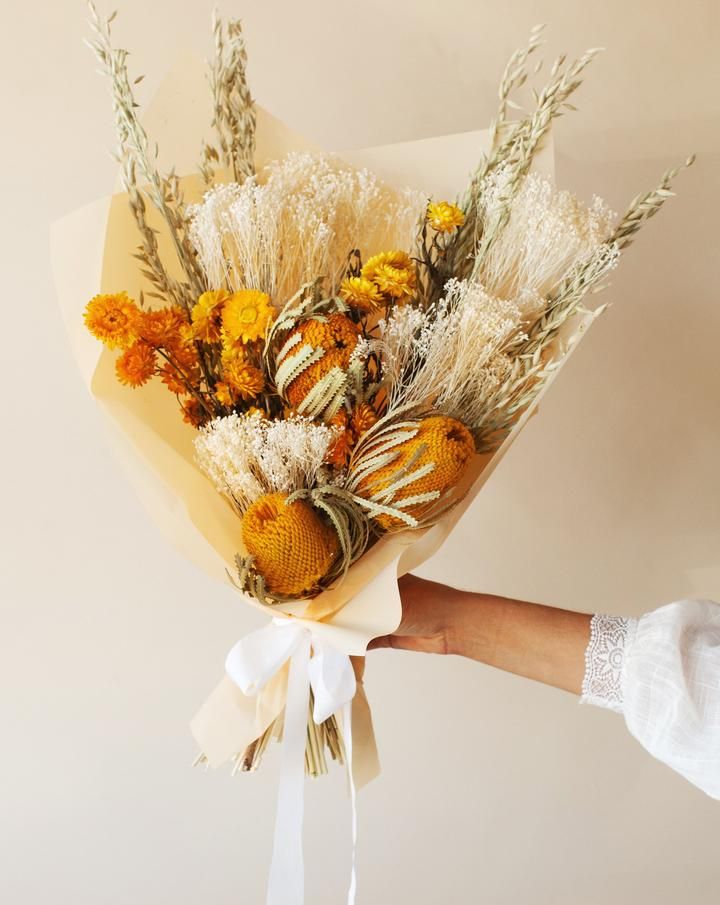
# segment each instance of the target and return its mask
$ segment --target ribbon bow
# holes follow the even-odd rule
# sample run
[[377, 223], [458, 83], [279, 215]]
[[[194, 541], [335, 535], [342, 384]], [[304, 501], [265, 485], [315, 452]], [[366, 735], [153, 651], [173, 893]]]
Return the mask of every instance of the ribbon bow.
[[318, 725], [336, 713], [342, 713], [343, 738], [350, 782], [353, 856], [348, 905], [354, 905], [356, 884], [355, 871], [355, 848], [357, 831], [356, 792], [352, 769], [352, 740], [351, 705], [356, 689], [356, 681], [350, 658], [316, 636], [308, 625], [289, 618], [275, 618], [266, 626], [249, 634], [235, 645], [227, 656], [225, 666], [227, 674], [246, 696], [256, 696], [289, 660], [289, 669], [285, 708], [281, 769], [272, 857], [266, 905], [304, 905], [304, 867], [302, 851], [303, 793], [305, 766], [305, 750], [310, 689], [314, 695], [313, 720]]

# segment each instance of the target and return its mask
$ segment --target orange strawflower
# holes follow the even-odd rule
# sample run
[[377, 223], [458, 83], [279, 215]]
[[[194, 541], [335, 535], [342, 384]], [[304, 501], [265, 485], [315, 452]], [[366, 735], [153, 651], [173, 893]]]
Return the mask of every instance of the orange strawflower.
[[222, 374], [225, 382], [233, 390], [245, 399], [257, 397], [262, 391], [265, 383], [263, 372], [259, 369], [239, 356], [230, 359], [224, 365]]
[[445, 201], [434, 203], [429, 203], [426, 216], [427, 221], [431, 228], [437, 232], [446, 233], [451, 232], [465, 223], [465, 215], [461, 209], [455, 205]]
[[329, 426], [336, 428], [337, 434], [327, 454], [326, 461], [336, 467], [341, 468], [347, 466], [354, 447], [365, 432], [378, 421], [378, 415], [369, 403], [362, 403], [349, 412], [344, 407], [328, 422]]
[[228, 384], [224, 382], [218, 382], [215, 386], [214, 394], [219, 403], [226, 407], [232, 407], [234, 404], [234, 399], [230, 388]]
[[270, 298], [267, 294], [257, 290], [247, 289], [234, 293], [226, 298], [222, 310], [222, 325], [224, 336], [224, 341], [229, 345], [238, 342], [245, 344], [255, 341], [264, 337], [266, 330], [274, 315], [274, 310], [270, 302]]
[[177, 343], [167, 347], [167, 351], [170, 356], [188, 377], [195, 379], [195, 375], [199, 375], [199, 370], [200, 364], [197, 349], [194, 342], [188, 342], [184, 341], [180, 338]]
[[291, 406], [298, 408], [307, 395], [322, 378], [335, 367], [346, 370], [359, 337], [359, 327], [344, 315], [335, 312], [325, 320], [307, 319], [289, 334], [289, 338], [296, 332], [302, 336], [302, 344], [308, 344], [315, 349], [323, 349], [325, 353], [322, 358], [308, 367], [294, 380], [287, 386], [286, 395]]
[[208, 343], [220, 342], [221, 334], [223, 307], [230, 295], [224, 290], [211, 290], [202, 294], [192, 309], [191, 313], [193, 337]]
[[269, 590], [274, 593], [289, 597], [297, 597], [316, 591], [319, 583], [327, 574], [339, 551], [339, 543], [336, 532], [326, 523], [312, 505], [302, 500], [287, 504], [287, 495], [282, 493], [263, 494], [245, 513], [242, 520], [243, 541], [249, 554], [254, 557], [254, 566], [263, 577]]
[[351, 424], [356, 443], [361, 438], [363, 434], [376, 424], [379, 419], [375, 409], [368, 403], [362, 403], [353, 409], [351, 416]]
[[142, 386], [149, 381], [156, 371], [156, 354], [154, 348], [146, 342], [141, 340], [136, 342], [124, 351], [117, 360], [115, 366], [117, 379], [123, 384], [135, 388]]
[[331, 427], [335, 427], [338, 433], [329, 450], [326, 459], [328, 463], [340, 468], [347, 466], [354, 448], [364, 433], [378, 421], [378, 415], [369, 403], [361, 403], [348, 414], [347, 410], [343, 408], [328, 422]]
[[170, 348], [178, 345], [183, 342], [183, 328], [188, 326], [185, 312], [178, 306], [172, 305], [157, 309], [141, 312], [141, 316], [138, 331], [142, 339], [155, 347]]
[[341, 409], [327, 424], [337, 430], [336, 436], [331, 445], [326, 456], [326, 461], [337, 468], [342, 468], [346, 466], [349, 460], [354, 443], [353, 433], [348, 423], [348, 416], [345, 409]]
[[181, 410], [183, 414], [183, 421], [197, 428], [202, 426], [209, 417], [204, 407], [198, 399], [194, 396], [186, 399], [181, 402]]
[[385, 300], [377, 285], [367, 278], [361, 277], [350, 277], [342, 281], [340, 288], [340, 295], [350, 307], [365, 313], [371, 313], [382, 307]]
[[381, 292], [399, 301], [405, 301], [413, 295], [416, 287], [416, 275], [414, 263], [408, 254], [402, 251], [381, 252], [370, 258], [362, 268], [361, 276], [376, 285]]
[[95, 296], [87, 305], [84, 314], [85, 323], [88, 330], [109, 348], [128, 348], [138, 337], [138, 330], [141, 318], [141, 312], [135, 302], [127, 296], [126, 292]]

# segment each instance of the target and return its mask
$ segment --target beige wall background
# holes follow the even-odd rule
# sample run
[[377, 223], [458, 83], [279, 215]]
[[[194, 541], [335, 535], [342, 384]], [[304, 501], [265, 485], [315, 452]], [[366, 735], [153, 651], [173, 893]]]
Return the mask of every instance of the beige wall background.
[[[486, 126], [504, 61], [538, 20], [549, 23], [547, 54], [607, 46], [579, 95], [580, 112], [562, 121], [556, 133], [558, 178], [586, 198], [597, 191], [617, 209], [692, 149], [698, 164], [678, 181], [679, 196], [652, 222], [615, 276], [605, 299], [613, 302], [459, 528], [425, 573], [458, 584], [583, 609], [637, 614], [686, 595], [720, 598], [718, 207], [720, 203], [720, 8], [713, 0], [606, 2], [330, 0], [238, 0], [223, 9], [245, 18], [255, 95], [268, 109], [324, 146], [352, 148]], [[0, 61], [3, 121], [2, 162], [2, 574], [0, 900], [8, 905], [254, 905], [262, 902], [271, 844], [277, 756], [254, 778], [191, 770], [195, 751], [186, 723], [217, 679], [228, 647], [259, 621], [226, 587], [213, 585], [165, 544], [130, 493], [103, 439], [103, 428], [74, 368], [55, 304], [48, 260], [48, 226], [56, 217], [109, 191], [116, 170], [104, 150], [113, 140], [106, 88], [84, 46], [84, 5], [73, 0], [4, 1]], [[360, 796], [360, 903], [427, 905], [602, 905], [711, 905], [720, 891], [720, 807], [642, 752], [617, 715], [581, 706], [570, 696], [466, 662], [384, 652], [371, 655], [367, 676], [385, 773]], [[131, 48], [148, 97], [180, 49], [209, 53], [210, 0], [123, 0], [116, 35]], [[341, 903], [349, 865], [349, 812], [338, 772], [307, 788], [308, 903]]]

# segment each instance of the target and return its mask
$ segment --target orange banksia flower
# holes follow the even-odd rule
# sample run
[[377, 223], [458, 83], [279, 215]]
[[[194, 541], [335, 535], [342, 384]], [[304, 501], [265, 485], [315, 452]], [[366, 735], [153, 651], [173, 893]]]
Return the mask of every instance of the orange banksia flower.
[[370, 258], [362, 268], [360, 276], [375, 284], [382, 293], [399, 301], [404, 301], [413, 296], [416, 286], [416, 275], [414, 263], [408, 254], [402, 251], [381, 252]]
[[137, 339], [142, 313], [134, 301], [124, 292], [95, 296], [86, 307], [84, 315], [85, 324], [90, 333], [105, 344], [109, 348], [127, 348]]
[[446, 233], [451, 232], [465, 223], [465, 216], [461, 209], [455, 205], [445, 201], [435, 203], [429, 203], [427, 211], [426, 218], [430, 227], [437, 232]]
[[223, 373], [224, 382], [233, 390], [245, 399], [249, 399], [257, 396], [262, 392], [265, 382], [263, 372], [240, 356], [235, 356], [224, 362]]
[[288, 335], [288, 342], [295, 333], [301, 334], [303, 344], [309, 345], [316, 349], [323, 349], [325, 353], [319, 360], [308, 367], [294, 380], [289, 384], [285, 392], [287, 399], [293, 407], [297, 408], [317, 383], [334, 368], [347, 369], [351, 357], [359, 338], [359, 327], [344, 315], [337, 313], [330, 315], [325, 321], [310, 319], [303, 322]]
[[167, 348], [176, 346], [182, 342], [182, 329], [187, 326], [187, 317], [180, 307], [173, 305], [157, 309], [142, 312], [138, 330], [143, 340], [155, 347]]
[[342, 281], [340, 288], [340, 295], [350, 307], [365, 313], [371, 313], [381, 308], [384, 304], [385, 300], [377, 285], [367, 278], [361, 277], [350, 277]]
[[121, 383], [136, 389], [149, 381], [156, 371], [156, 353], [152, 346], [144, 341], [138, 341], [124, 351], [115, 364], [117, 380]]
[[224, 304], [229, 297], [225, 290], [214, 290], [205, 292], [201, 295], [191, 310], [192, 329], [194, 338], [209, 343], [219, 342], [221, 338], [222, 314]]
[[254, 566], [263, 577], [269, 590], [282, 596], [293, 597], [313, 592], [322, 578], [326, 576], [339, 552], [339, 542], [335, 532], [309, 503], [300, 499], [288, 505], [286, 493], [270, 493], [262, 496], [247, 509], [242, 520], [243, 541], [248, 552], [254, 559]]
[[[446, 416], [436, 415], [423, 419], [416, 435], [395, 447], [399, 453], [398, 457], [387, 465], [375, 471], [360, 482], [358, 495], [369, 497], [390, 486], [399, 476], [398, 472], [406, 466], [422, 447], [427, 447], [410, 466], [409, 471], [413, 471], [431, 463], [435, 465], [431, 471], [399, 489], [388, 505], [395, 505], [405, 499], [436, 490], [442, 494], [458, 485], [475, 452], [475, 444], [472, 436], [466, 426], [457, 420]], [[403, 511], [419, 520], [435, 505], [435, 501], [429, 501], [403, 507]], [[381, 515], [376, 519], [385, 529], [404, 527], [404, 522], [392, 516]]]
[[222, 311], [222, 327], [229, 344], [239, 342], [246, 344], [263, 338], [267, 328], [274, 316], [274, 312], [268, 295], [258, 290], [246, 289], [231, 294], [225, 299]]

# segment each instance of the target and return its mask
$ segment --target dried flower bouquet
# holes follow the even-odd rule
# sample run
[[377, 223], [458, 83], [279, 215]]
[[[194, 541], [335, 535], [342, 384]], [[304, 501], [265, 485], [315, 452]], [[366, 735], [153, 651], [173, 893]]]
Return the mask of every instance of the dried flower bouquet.
[[[453, 199], [399, 187], [332, 155], [309, 151], [253, 102], [246, 80], [246, 51], [239, 22], [214, 20], [215, 56], [210, 65], [213, 140], [185, 128], [182, 143], [198, 137], [197, 173], [160, 172], [157, 149], [140, 120], [126, 51], [112, 46], [110, 18], [104, 22], [91, 7], [94, 52], [110, 82], [124, 192], [61, 223], [54, 238], [56, 273], [78, 359], [93, 394], [120, 429], [115, 440], [155, 518], [183, 551], [215, 575], [228, 573], [247, 602], [273, 616], [271, 624], [240, 641], [227, 656], [226, 675], [191, 724], [205, 762], [216, 765], [232, 760], [234, 772], [256, 770], [271, 738], [283, 739], [283, 780], [268, 902], [296, 901], [301, 884], [302, 775], [326, 773], [329, 757], [348, 763], [352, 791], [377, 772], [372, 726], [361, 680], [353, 672], [348, 656], [364, 654], [369, 638], [393, 631], [401, 617], [397, 577], [419, 565], [438, 548], [526, 422], [588, 325], [604, 308], [586, 309], [586, 296], [600, 289], [639, 229], [667, 200], [677, 168], [665, 173], [656, 189], [635, 198], [620, 219], [597, 197], [586, 205], [537, 169], [554, 120], [567, 111], [595, 50], [574, 61], [559, 58], [526, 112], [513, 99], [540, 67], [531, 65], [541, 45], [541, 29], [533, 29], [527, 46], [513, 55], [501, 81], [497, 114], [464, 188]], [[97, 291], [84, 309], [84, 326], [103, 348], [76, 332], [78, 303]], [[105, 222], [105, 244], [94, 267], [88, 249]]]
[[[420, 531], [441, 521], [468, 489], [467, 474], [478, 479], [478, 455], [496, 452], [537, 398], [563, 358], [562, 332], [583, 308], [586, 295], [599, 289], [642, 224], [664, 204], [677, 169], [666, 173], [655, 190], [635, 198], [619, 221], [598, 197], [588, 206], [530, 168], [555, 119], [573, 106], [569, 102], [596, 50], [571, 63], [559, 58], [529, 112], [511, 120], [512, 96], [527, 81], [531, 58], [540, 46], [540, 29], [533, 30], [527, 47], [513, 55], [503, 76], [491, 140], [463, 194], [451, 201], [396, 188], [327, 154], [293, 153], [255, 170], [256, 112], [246, 81], [246, 52], [239, 22], [214, 20], [215, 56], [210, 68], [215, 142], [203, 142], [198, 169], [204, 195], [190, 204], [177, 173], [160, 174], [156, 151], [141, 124], [125, 51], [112, 46], [110, 28], [92, 9], [94, 36], [92, 47], [111, 83], [123, 183], [140, 241], [135, 257], [148, 289], [132, 300], [121, 286], [91, 299], [84, 312], [86, 328], [115, 355], [116, 380], [134, 390], [157, 380], [178, 400], [180, 418], [195, 432], [195, 461], [237, 515], [236, 586], [262, 605], [274, 607], [314, 599], [343, 582], [350, 568], [388, 535]], [[325, 770], [324, 748], [342, 758], [341, 738], [333, 715], [310, 733], [306, 756], [311, 773]], [[255, 768], [270, 736], [282, 732], [280, 714], [247, 750], [235, 752], [236, 767]], [[163, 241], [148, 212], [153, 208], [161, 214]]]

